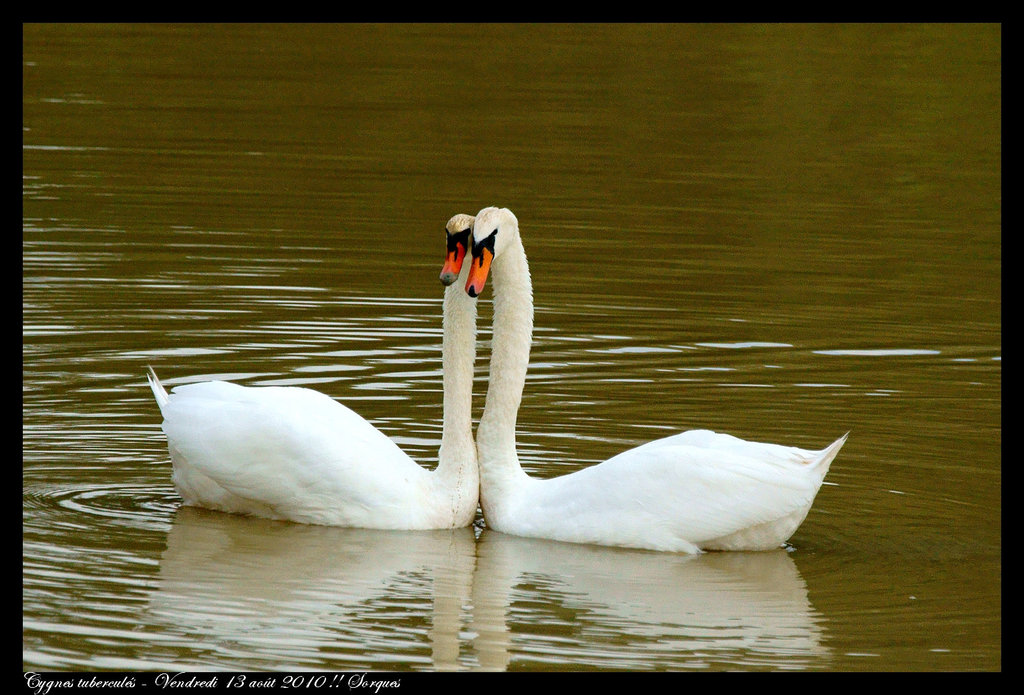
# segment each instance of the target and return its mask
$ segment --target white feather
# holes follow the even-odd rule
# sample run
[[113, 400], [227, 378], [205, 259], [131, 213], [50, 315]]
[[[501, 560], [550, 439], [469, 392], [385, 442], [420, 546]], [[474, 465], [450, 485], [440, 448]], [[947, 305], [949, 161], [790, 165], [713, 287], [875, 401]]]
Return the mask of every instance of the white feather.
[[481, 481], [481, 502], [487, 526], [506, 533], [566, 541], [687, 552], [706, 550], [761, 550], [780, 547], [806, 517], [830, 465], [846, 439], [846, 434], [821, 452], [748, 441], [702, 429], [686, 432], [641, 445], [592, 467], [550, 479], [531, 478], [521, 469], [515, 449], [516, 416], [525, 382], [533, 323], [532, 293], [528, 266], [515, 216], [506, 209], [486, 208], [477, 215], [474, 232], [479, 240], [496, 229], [492, 269], [494, 292], [494, 334], [487, 400], [477, 433]]
[[[471, 395], [475, 349], [475, 303], [455, 285], [445, 290], [443, 355], [444, 381], [444, 428], [438, 466], [433, 472], [421, 467], [390, 439], [349, 408], [319, 392], [297, 387], [248, 387], [219, 380], [175, 387], [169, 395], [151, 368], [147, 377], [164, 417], [163, 426], [173, 464], [173, 481], [185, 504], [236, 513], [315, 524], [388, 529], [450, 528], [472, 524], [478, 505], [478, 471], [471, 427]], [[458, 220], [471, 223], [470, 216], [455, 216], [448, 225]]]

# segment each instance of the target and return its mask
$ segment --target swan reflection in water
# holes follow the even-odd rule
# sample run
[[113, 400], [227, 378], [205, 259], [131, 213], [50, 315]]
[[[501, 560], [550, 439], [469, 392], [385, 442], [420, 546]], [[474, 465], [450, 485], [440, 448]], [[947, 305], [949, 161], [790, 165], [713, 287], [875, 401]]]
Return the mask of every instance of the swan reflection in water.
[[[457, 667], [459, 630], [476, 560], [473, 528], [403, 532], [294, 524], [183, 507], [177, 511], [161, 561], [158, 587], [149, 607], [151, 616], [159, 622], [180, 626], [190, 650], [202, 660], [191, 664], [209, 668], [244, 669], [324, 668], [342, 670], [361, 668], [398, 668], [406, 661], [423, 668], [448, 669]], [[425, 633], [432, 648], [429, 658], [421, 657], [420, 633]], [[415, 655], [409, 656], [411, 634], [415, 642]]]
[[522, 538], [484, 529], [478, 539], [472, 528], [407, 532], [310, 526], [243, 517], [182, 507], [175, 516], [148, 611], [152, 621], [166, 626], [167, 661], [202, 669], [324, 669], [497, 670], [567, 666], [640, 670], [727, 667], [807, 668], [828, 657], [821, 618], [810, 605], [805, 584], [786, 551], [694, 555], [633, 550]]
[[477, 565], [472, 587], [473, 623], [480, 668], [503, 671], [528, 650], [531, 662], [557, 664], [528, 643], [530, 637], [510, 630], [508, 626], [532, 621], [524, 612], [539, 602], [556, 604], [560, 615], [570, 614], [562, 633], [571, 635], [570, 657], [560, 662], [596, 668], [645, 669], [706, 668], [713, 663], [733, 667], [805, 668], [829, 655], [823, 644], [823, 619], [810, 605], [805, 584], [786, 550], [738, 553], [675, 554], [522, 538], [485, 530], [477, 542]]

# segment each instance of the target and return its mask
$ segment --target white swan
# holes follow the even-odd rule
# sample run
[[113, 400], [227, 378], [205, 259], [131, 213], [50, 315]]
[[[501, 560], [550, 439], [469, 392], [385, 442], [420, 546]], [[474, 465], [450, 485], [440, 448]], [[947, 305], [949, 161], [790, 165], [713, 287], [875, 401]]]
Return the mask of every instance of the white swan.
[[845, 442], [846, 434], [821, 452], [747, 441], [705, 430], [688, 431], [644, 444], [591, 467], [550, 479], [532, 478], [522, 470], [516, 452], [516, 421], [529, 359], [533, 322], [531, 279], [516, 217], [507, 209], [485, 208], [477, 214], [473, 229], [473, 255], [466, 290], [470, 296], [479, 296], [490, 271], [494, 279], [494, 316], [490, 378], [484, 410], [476, 432], [481, 481], [480, 501], [487, 526], [509, 534], [565, 541], [695, 553], [704, 550], [760, 550], [776, 548], [785, 542], [805, 518], [832, 460]]
[[[168, 395], [150, 368], [149, 382], [164, 417], [163, 425], [173, 464], [173, 481], [185, 504], [235, 513], [314, 524], [385, 529], [461, 528], [473, 522], [478, 504], [479, 476], [471, 427], [472, 384], [475, 352], [476, 302], [455, 286], [446, 288], [443, 305], [443, 431], [437, 468], [431, 472], [419, 465], [386, 436], [353, 411], [320, 392], [298, 387], [247, 387], [220, 381], [182, 385]], [[455, 215], [448, 223], [448, 254], [442, 278], [457, 276], [468, 247], [472, 215]]]

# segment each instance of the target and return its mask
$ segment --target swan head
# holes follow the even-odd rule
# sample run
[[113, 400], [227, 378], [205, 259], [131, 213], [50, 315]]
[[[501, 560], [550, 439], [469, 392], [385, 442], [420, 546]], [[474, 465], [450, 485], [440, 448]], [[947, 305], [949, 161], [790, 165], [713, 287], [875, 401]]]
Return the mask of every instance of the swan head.
[[456, 214], [446, 223], [447, 244], [446, 259], [440, 274], [440, 282], [447, 287], [456, 281], [460, 273], [465, 258], [471, 247], [471, 238], [474, 216], [465, 214]]
[[518, 221], [514, 214], [506, 208], [488, 207], [480, 211], [475, 218], [472, 233], [472, 261], [465, 291], [472, 297], [478, 297], [483, 290], [493, 259], [501, 254], [511, 241], [517, 238], [519, 233]]

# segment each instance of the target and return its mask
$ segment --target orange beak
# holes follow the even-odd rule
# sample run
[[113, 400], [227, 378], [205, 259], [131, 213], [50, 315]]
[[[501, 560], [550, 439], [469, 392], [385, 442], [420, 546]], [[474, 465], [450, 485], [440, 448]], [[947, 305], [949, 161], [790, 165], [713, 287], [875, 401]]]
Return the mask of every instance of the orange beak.
[[448, 252], [440, 274], [440, 280], [442, 284], [446, 286], [450, 285], [456, 281], [460, 273], [466, 254], [466, 249], [463, 245], [459, 244], [455, 249]]
[[470, 233], [468, 229], [456, 234], [448, 233], [446, 258], [440, 274], [440, 280], [443, 285], [448, 286], [454, 283], [458, 278], [469, 247], [469, 241]]
[[485, 247], [480, 250], [480, 255], [474, 254], [465, 291], [472, 297], [476, 297], [480, 295], [484, 288], [494, 254], [490, 248]]

